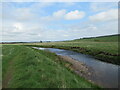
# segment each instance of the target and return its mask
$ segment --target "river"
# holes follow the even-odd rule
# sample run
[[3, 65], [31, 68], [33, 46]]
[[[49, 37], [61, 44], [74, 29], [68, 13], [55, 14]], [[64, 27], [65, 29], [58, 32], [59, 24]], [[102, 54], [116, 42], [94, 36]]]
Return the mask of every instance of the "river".
[[52, 48], [47, 48], [33, 47], [34, 48], [42, 50], [50, 50], [48, 51], [53, 52], [57, 54], [58, 55], [64, 56], [68, 56], [74, 59], [75, 60], [77, 60], [83, 63], [87, 66], [91, 68], [92, 68], [92, 73], [93, 71], [92, 75], [91, 80], [92, 81], [97, 84], [103, 87], [108, 88], [118, 88], [119, 84], [118, 83], [118, 79], [120, 78], [118, 78], [120, 74], [120, 70], [119, 72], [120, 69], [118, 65], [116, 65], [104, 62], [101, 61], [96, 59], [93, 57], [92, 56], [79, 53], [73, 51], [60, 49]]

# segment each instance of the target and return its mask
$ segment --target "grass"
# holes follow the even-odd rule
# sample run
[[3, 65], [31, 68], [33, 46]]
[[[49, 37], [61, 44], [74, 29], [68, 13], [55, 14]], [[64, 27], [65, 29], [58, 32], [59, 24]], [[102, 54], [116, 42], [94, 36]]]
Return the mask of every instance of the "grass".
[[2, 87], [2, 45], [0, 45], [0, 90]]
[[77, 75], [66, 67], [65, 68], [66, 62], [61, 61], [56, 54], [45, 51], [37, 50], [33, 49], [29, 47], [17, 45], [3, 45], [2, 49], [3, 53], [2, 51], [3, 56], [2, 57], [3, 73], [3, 84], [5, 84], [4, 87], [11, 88], [99, 88], [98, 86], [93, 84], [89, 82], [83, 78]]
[[118, 40], [119, 36], [117, 35], [113, 35], [111, 36], [106, 36], [102, 37], [90, 38], [78, 39], [69, 41], [59, 42], [42, 43], [36, 43], [22, 44], [25, 45], [31, 45], [41, 47], [48, 47], [57, 48], [66, 49], [78, 52], [85, 54], [87, 54], [91, 55], [100, 60], [103, 61], [118, 65], [120, 65], [120, 54], [118, 52]]
[[94, 42], [92, 41], [103, 42], [118, 42], [118, 37], [120, 36], [116, 35], [107, 35], [109, 36], [105, 36], [95, 37], [87, 38], [72, 40], [75, 41], [91, 41]]

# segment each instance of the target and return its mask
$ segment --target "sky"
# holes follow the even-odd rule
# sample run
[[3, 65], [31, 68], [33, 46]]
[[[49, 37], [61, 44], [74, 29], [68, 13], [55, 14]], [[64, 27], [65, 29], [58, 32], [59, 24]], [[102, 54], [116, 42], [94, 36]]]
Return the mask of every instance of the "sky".
[[107, 35], [118, 34], [118, 3], [116, 2], [3, 2], [0, 8], [1, 9], [2, 7], [2, 13], [0, 13], [0, 16], [2, 16], [2, 26], [0, 26], [2, 30], [2, 41], [51, 41], [71, 40], [75, 39], [87, 37], [91, 37], [102, 36]]

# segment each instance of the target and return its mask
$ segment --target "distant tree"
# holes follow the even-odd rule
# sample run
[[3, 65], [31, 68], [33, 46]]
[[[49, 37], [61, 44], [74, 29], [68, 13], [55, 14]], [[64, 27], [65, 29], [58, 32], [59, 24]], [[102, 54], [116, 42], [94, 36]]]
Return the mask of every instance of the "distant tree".
[[39, 42], [42, 43], [42, 41]]

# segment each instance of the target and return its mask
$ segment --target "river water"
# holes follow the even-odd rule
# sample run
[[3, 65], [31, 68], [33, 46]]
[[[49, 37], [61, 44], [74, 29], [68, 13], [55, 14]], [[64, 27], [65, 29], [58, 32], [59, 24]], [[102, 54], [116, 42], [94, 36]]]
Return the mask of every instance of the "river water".
[[93, 76], [92, 74], [91, 81], [92, 81], [101, 86], [107, 88], [118, 88], [119, 84], [118, 83], [118, 79], [120, 78], [118, 78], [120, 74], [120, 70], [119, 72], [120, 69], [118, 65], [114, 65], [109, 63], [103, 62], [94, 58], [91, 56], [83, 54], [68, 50], [59, 49], [51, 48], [47, 48], [33, 47], [34, 48], [42, 50], [50, 50], [48, 51], [53, 52], [57, 54], [58, 55], [64, 56], [68, 56], [83, 63], [87, 66], [91, 68], [92, 68]]

